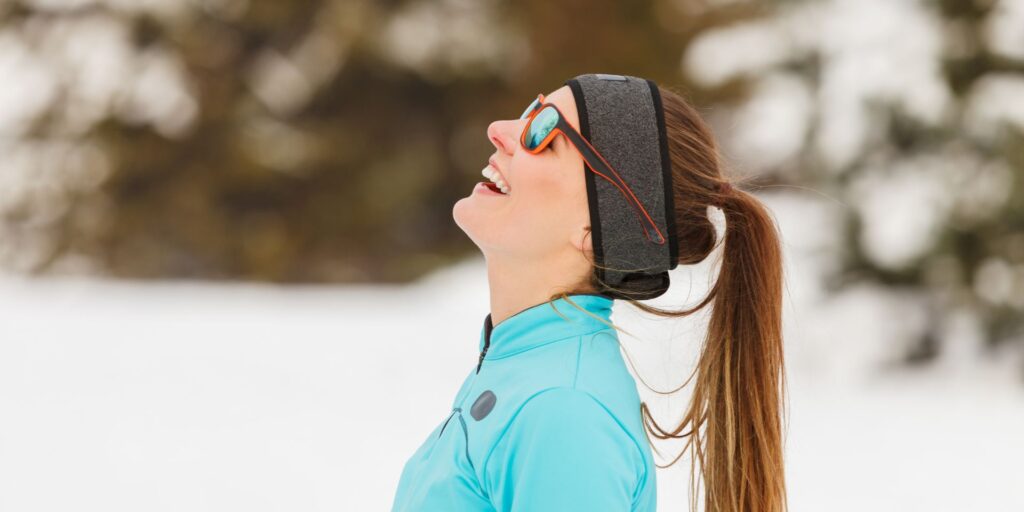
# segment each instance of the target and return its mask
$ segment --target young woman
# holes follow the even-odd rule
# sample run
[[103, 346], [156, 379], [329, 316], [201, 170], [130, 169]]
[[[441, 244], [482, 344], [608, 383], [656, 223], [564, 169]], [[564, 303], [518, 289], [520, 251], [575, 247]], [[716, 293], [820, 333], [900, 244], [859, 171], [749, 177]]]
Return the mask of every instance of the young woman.
[[[456, 395], [450, 410], [404, 466], [393, 504], [393, 512], [446, 511], [656, 511], [656, 476], [647, 429], [657, 438], [684, 437], [692, 460], [691, 509], [701, 500], [708, 512], [778, 512], [786, 509], [781, 421], [785, 379], [781, 330], [782, 271], [779, 237], [768, 210], [753, 196], [729, 185], [722, 175], [716, 144], [708, 127], [681, 96], [646, 79], [625, 75], [585, 74], [566, 81], [566, 85], [533, 101], [518, 119], [492, 122], [487, 133], [497, 150], [482, 173], [489, 179], [455, 204], [452, 217], [481, 250], [486, 260], [490, 291], [490, 312], [484, 319], [479, 342], [480, 355]], [[686, 316], [712, 304], [709, 327], [697, 366], [684, 385], [695, 377], [691, 401], [679, 425], [667, 432], [651, 418], [622, 359], [611, 309], [615, 298], [665, 318]], [[668, 271], [680, 264], [699, 263], [715, 249], [716, 231], [707, 214], [708, 205], [722, 208], [726, 223], [721, 271], [708, 296], [693, 308], [681, 311], [663, 310], [638, 302], [662, 295], [669, 285]]]

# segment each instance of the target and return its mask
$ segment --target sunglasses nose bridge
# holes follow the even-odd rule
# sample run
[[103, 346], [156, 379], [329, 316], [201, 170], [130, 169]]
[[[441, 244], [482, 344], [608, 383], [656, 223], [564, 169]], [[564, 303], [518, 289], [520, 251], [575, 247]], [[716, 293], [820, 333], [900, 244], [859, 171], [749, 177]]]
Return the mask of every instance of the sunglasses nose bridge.
[[541, 95], [538, 95], [538, 98], [534, 99], [527, 107], [520, 116], [519, 119], [524, 119], [529, 117], [544, 103], [541, 99]]

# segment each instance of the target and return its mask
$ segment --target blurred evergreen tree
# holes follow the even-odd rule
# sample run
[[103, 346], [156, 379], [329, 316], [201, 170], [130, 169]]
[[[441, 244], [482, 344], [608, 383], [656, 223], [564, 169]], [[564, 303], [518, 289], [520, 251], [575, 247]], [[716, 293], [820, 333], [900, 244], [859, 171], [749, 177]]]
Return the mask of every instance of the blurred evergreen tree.
[[[736, 115], [725, 121], [738, 132], [738, 152], [748, 152], [749, 169], [795, 185], [809, 185], [844, 204], [837, 264], [827, 283], [833, 292], [863, 283], [875, 283], [896, 293], [916, 295], [926, 318], [906, 351], [905, 362], [927, 362], [938, 356], [953, 313], [965, 312], [976, 320], [992, 349], [1009, 342], [1024, 343], [1024, 103], [1024, 3], [1018, 0], [909, 2], [780, 1], [769, 12], [740, 21], [726, 19], [705, 25], [685, 52], [684, 64], [706, 95], [724, 92], [721, 104], [735, 106]], [[790, 130], [782, 136], [765, 125], [782, 120]]]
[[[552, 90], [577, 73], [608, 70], [674, 79], [685, 34], [663, 30], [650, 4], [641, 9], [612, 1], [565, 2], [302, 0], [276, 2], [212, 1], [200, 3], [145, 3], [133, 8], [99, 1], [60, 8], [58, 2], [10, 4], [2, 13], [3, 30], [28, 61], [51, 71], [54, 93], [26, 126], [7, 140], [26, 155], [26, 192], [4, 206], [3, 236], [10, 250], [0, 252], [7, 265], [29, 272], [64, 272], [84, 266], [116, 276], [146, 278], [254, 279], [288, 282], [405, 282], [475, 250], [451, 220], [451, 205], [470, 192], [493, 149], [485, 132], [494, 119], [514, 118], [537, 92]], [[40, 179], [43, 166], [59, 177], [77, 165], [90, 180]], [[57, 148], [70, 153], [61, 170], [39, 155]]]
[[[737, 104], [737, 118], [724, 131], [745, 166], [771, 184], [809, 185], [853, 206], [844, 211], [844, 240], [834, 288], [866, 281], [923, 294], [931, 303], [934, 327], [946, 312], [965, 307], [983, 319], [991, 342], [1024, 338], [1024, 208], [1021, 98], [1024, 93], [1024, 41], [1020, 39], [1021, 2], [1012, 0], [913, 2], [655, 0], [639, 3], [598, 0], [556, 2], [480, 0], [332, 0], [164, 2], [24, 1], [0, 4], [0, 142], [7, 157], [0, 166], [6, 185], [0, 201], [0, 263], [28, 273], [90, 271], [124, 277], [270, 280], [284, 282], [406, 282], [475, 250], [450, 219], [453, 202], [469, 193], [493, 149], [484, 130], [494, 120], [514, 118], [537, 92], [553, 90], [579, 72], [615, 72], [649, 77], [686, 93], [715, 123]], [[907, 358], [924, 361], [935, 355], [937, 331], [925, 329]], [[763, 129], [780, 121], [793, 130]]]

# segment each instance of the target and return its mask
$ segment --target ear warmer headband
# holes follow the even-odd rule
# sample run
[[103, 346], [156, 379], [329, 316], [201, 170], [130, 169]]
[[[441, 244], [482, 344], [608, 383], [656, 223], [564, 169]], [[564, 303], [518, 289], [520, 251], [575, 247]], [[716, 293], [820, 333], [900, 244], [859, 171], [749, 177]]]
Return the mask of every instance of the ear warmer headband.
[[626, 291], [621, 293], [601, 289], [604, 294], [617, 298], [644, 300], [662, 295], [670, 285], [668, 271], [678, 265], [678, 239], [675, 231], [672, 178], [662, 103], [656, 83], [647, 79], [626, 75], [604, 74], [583, 74], [566, 81], [573, 93], [579, 117], [580, 132], [614, 169], [629, 187], [668, 240], [659, 245], [646, 238], [635, 212], [615, 185], [585, 168], [592, 238], [597, 276], [605, 283]]

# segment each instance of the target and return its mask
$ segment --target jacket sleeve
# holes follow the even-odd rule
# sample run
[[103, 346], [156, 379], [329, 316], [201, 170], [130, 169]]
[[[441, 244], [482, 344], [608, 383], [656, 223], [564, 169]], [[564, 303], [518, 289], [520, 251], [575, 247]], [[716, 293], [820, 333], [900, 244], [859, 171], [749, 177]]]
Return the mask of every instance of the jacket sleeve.
[[484, 464], [484, 486], [497, 512], [566, 512], [577, 511], [600, 512], [627, 512], [631, 510], [635, 492], [645, 472], [644, 462], [637, 445], [615, 418], [595, 397], [581, 390], [565, 386], [542, 391], [525, 402], [495, 443]]

